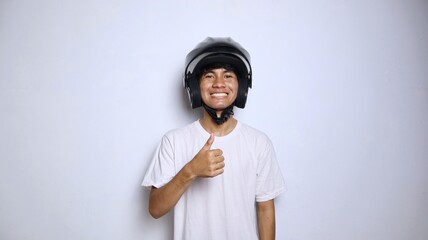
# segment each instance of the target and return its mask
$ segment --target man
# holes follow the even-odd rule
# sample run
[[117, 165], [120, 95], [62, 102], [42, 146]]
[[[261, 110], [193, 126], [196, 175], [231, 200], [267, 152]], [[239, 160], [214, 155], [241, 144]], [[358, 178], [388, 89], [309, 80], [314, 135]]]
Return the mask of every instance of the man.
[[200, 119], [185, 127], [173, 130], [165, 134], [148, 169], [143, 182], [143, 186], [151, 187], [149, 206], [149, 211], [154, 218], [159, 218], [174, 208], [174, 239], [197, 240], [228, 240], [275, 239], [275, 216], [274, 199], [286, 189], [276, 158], [272, 143], [265, 134], [235, 119], [233, 115], [233, 107], [245, 108], [248, 90], [252, 82], [252, 76], [249, 53], [231, 38], [208, 38], [187, 55], [184, 80], [184, 84], [188, 92], [192, 108], [203, 106], [203, 115]]

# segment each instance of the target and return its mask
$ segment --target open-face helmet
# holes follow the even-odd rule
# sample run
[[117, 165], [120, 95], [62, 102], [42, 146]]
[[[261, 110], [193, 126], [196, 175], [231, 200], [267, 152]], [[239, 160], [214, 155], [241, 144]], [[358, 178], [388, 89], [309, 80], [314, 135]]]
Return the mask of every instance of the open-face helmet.
[[184, 78], [183, 77], [184, 85], [188, 92], [192, 109], [202, 106], [202, 102], [199, 83], [199, 79], [203, 69], [210, 65], [219, 64], [226, 64], [232, 66], [238, 78], [238, 92], [237, 97], [233, 105], [240, 108], [244, 108], [246, 103], [248, 90], [252, 85], [252, 72], [249, 53], [238, 43], [231, 38], [215, 38], [209, 37], [200, 43], [186, 56]]

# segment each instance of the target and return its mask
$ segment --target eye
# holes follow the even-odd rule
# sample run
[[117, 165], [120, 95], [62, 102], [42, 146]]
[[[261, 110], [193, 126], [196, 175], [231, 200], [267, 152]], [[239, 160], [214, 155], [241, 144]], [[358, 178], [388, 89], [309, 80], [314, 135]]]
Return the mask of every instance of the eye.
[[234, 75], [230, 73], [226, 73], [224, 77], [227, 79], [233, 78], [234, 76]]
[[214, 77], [213, 74], [209, 73], [207, 74], [206, 75], [205, 73], [204, 78], [209, 79], [210, 79]]

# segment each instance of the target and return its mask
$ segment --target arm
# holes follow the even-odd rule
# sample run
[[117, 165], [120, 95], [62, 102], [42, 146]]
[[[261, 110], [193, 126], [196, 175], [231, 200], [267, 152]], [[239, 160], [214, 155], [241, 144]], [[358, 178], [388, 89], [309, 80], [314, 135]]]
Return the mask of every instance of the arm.
[[171, 210], [176, 204], [184, 193], [195, 179], [199, 177], [214, 177], [223, 173], [224, 163], [224, 158], [222, 155], [222, 151], [218, 149], [210, 150], [211, 146], [214, 141], [214, 135], [211, 134], [210, 138], [194, 158], [180, 170], [170, 182], [160, 188], [152, 187], [149, 200], [149, 211], [153, 218], [160, 218]]
[[149, 201], [149, 211], [152, 216], [157, 219], [169, 212], [176, 204], [182, 195], [195, 179], [195, 176], [191, 174], [189, 167], [186, 166], [181, 169], [181, 170], [172, 180], [162, 187], [158, 188], [152, 187], [150, 194]]
[[259, 239], [262, 240], [274, 240], [275, 238], [275, 212], [274, 201], [273, 199], [268, 201], [262, 202], [257, 202], [257, 215], [258, 223]]

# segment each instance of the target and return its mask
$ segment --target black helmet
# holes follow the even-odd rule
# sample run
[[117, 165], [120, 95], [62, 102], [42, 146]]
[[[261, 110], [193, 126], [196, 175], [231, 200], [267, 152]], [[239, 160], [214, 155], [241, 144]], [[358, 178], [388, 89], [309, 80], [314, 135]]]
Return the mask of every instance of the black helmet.
[[208, 65], [218, 63], [231, 65], [234, 69], [238, 77], [238, 95], [233, 105], [244, 109], [246, 102], [248, 90], [252, 85], [252, 74], [249, 53], [238, 43], [231, 38], [215, 38], [209, 37], [200, 43], [186, 56], [184, 78], [184, 87], [187, 89], [192, 108], [196, 108], [201, 106], [202, 102], [199, 84], [199, 78], [201, 71], [201, 69]]

